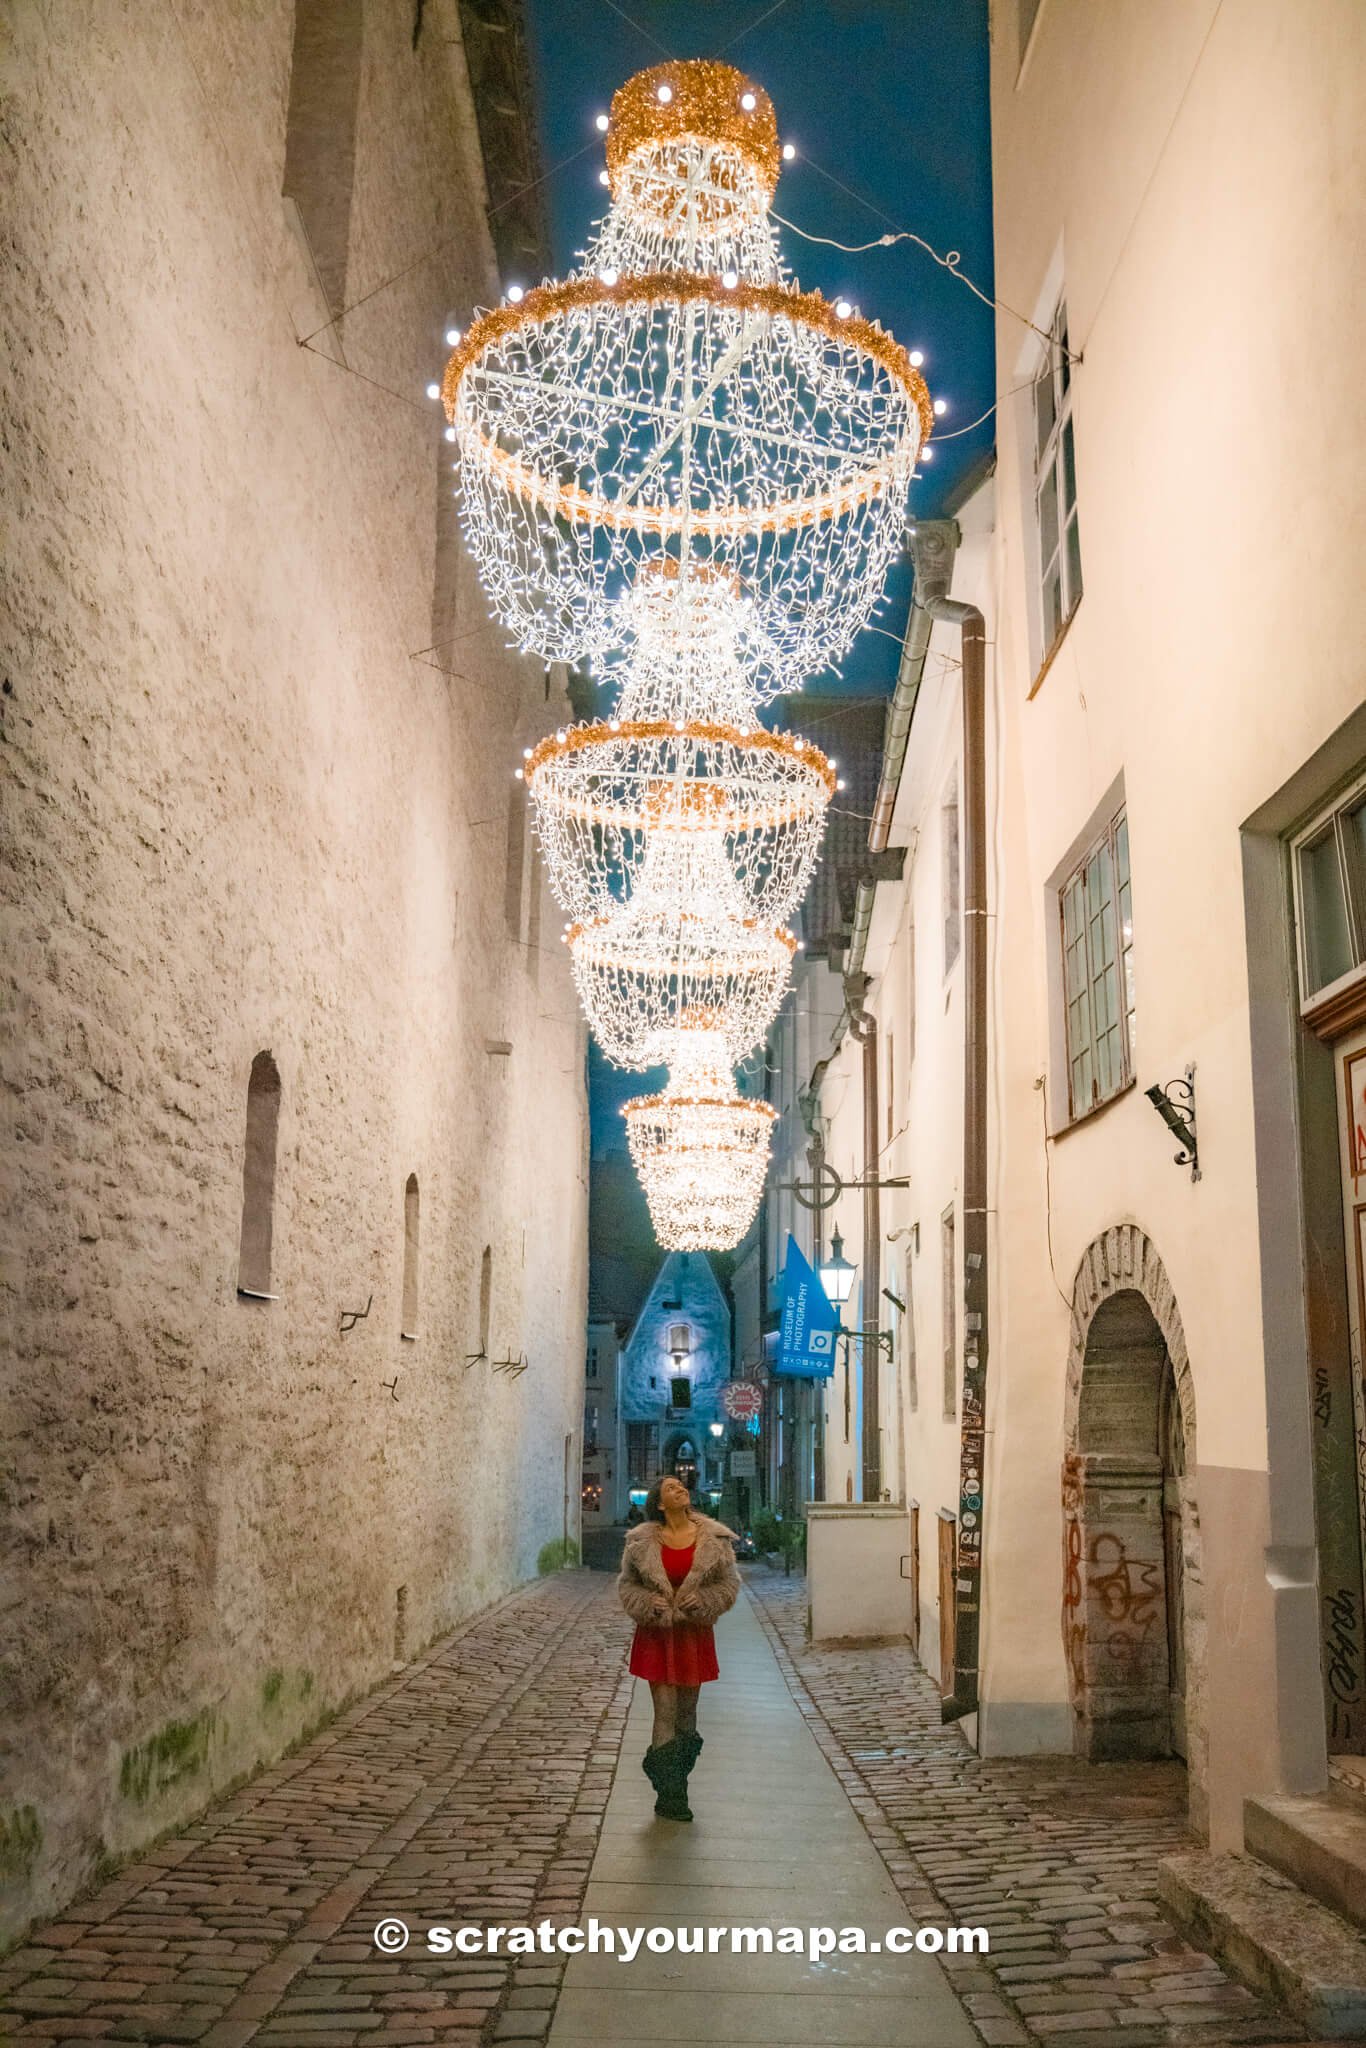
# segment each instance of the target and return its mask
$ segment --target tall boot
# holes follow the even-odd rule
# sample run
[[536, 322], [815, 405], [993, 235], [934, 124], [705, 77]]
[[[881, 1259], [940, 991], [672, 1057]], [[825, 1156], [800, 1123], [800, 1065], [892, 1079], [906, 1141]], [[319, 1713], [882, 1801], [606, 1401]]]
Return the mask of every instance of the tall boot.
[[688, 1737], [677, 1737], [652, 1753], [658, 1776], [650, 1775], [658, 1790], [655, 1811], [657, 1816], [688, 1823], [693, 1819], [686, 1797], [686, 1785], [693, 1754]]
[[680, 1753], [680, 1765], [683, 1794], [685, 1801], [687, 1796], [687, 1782], [703, 1746], [703, 1739], [696, 1729], [677, 1737]]

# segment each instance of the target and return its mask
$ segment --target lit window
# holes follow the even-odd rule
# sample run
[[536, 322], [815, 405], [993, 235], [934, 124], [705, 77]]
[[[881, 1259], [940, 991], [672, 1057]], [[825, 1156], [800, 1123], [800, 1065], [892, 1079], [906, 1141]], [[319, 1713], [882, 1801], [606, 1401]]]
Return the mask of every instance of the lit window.
[[1133, 932], [1127, 814], [1121, 808], [1059, 890], [1059, 902], [1070, 1116], [1077, 1119], [1117, 1094], [1132, 1080], [1135, 1008], [1132, 951]]
[[1050, 652], [1083, 595], [1076, 494], [1076, 470], [1066, 301], [1060, 301], [1051, 326], [1044, 362], [1034, 387], [1036, 497], [1041, 609], [1041, 659]]
[[1359, 784], [1327, 814], [1321, 817], [1295, 842], [1294, 861], [1301, 990], [1307, 1000], [1366, 963], [1366, 787]]

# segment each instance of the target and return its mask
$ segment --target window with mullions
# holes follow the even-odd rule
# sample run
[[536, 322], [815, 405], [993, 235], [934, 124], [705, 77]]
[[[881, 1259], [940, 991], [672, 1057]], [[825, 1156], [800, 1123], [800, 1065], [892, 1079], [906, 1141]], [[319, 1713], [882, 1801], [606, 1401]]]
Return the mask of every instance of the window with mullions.
[[1121, 809], [1059, 891], [1070, 1115], [1081, 1117], [1119, 1092], [1132, 1078], [1135, 1003], [1132, 957], [1132, 909], [1127, 814]]
[[1044, 362], [1034, 387], [1036, 497], [1041, 603], [1041, 658], [1049, 653], [1083, 594], [1076, 496], [1076, 473], [1070, 360], [1066, 303], [1060, 300], [1052, 322]]
[[1306, 1001], [1366, 963], [1366, 783], [1359, 783], [1294, 842], [1294, 871], [1302, 996]]

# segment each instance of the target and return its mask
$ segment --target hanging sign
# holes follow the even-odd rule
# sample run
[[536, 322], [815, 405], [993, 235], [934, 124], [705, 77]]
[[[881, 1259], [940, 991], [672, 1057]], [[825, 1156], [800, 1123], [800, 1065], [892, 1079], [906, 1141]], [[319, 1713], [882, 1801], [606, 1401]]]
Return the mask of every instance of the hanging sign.
[[828, 1379], [834, 1372], [835, 1337], [839, 1327], [836, 1313], [819, 1278], [789, 1232], [784, 1278], [780, 1350], [774, 1370], [778, 1375]]
[[731, 1419], [745, 1421], [756, 1418], [761, 1414], [763, 1405], [763, 1393], [761, 1388], [752, 1382], [732, 1381], [721, 1388], [720, 1400], [722, 1408]]

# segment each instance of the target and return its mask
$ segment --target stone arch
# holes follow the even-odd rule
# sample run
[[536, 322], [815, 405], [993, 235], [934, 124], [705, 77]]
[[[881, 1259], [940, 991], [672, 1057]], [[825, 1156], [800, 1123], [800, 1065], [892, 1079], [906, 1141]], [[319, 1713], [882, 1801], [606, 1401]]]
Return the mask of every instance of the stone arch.
[[1184, 1748], [1188, 1764], [1192, 1818], [1201, 1827], [1205, 1819], [1204, 1615], [1196, 1473], [1197, 1417], [1189, 1358], [1176, 1295], [1153, 1243], [1136, 1224], [1113, 1226], [1086, 1248], [1074, 1281], [1066, 1390], [1062, 1491], [1064, 1554], [1062, 1622], [1075, 1750], [1095, 1760], [1165, 1756]]

